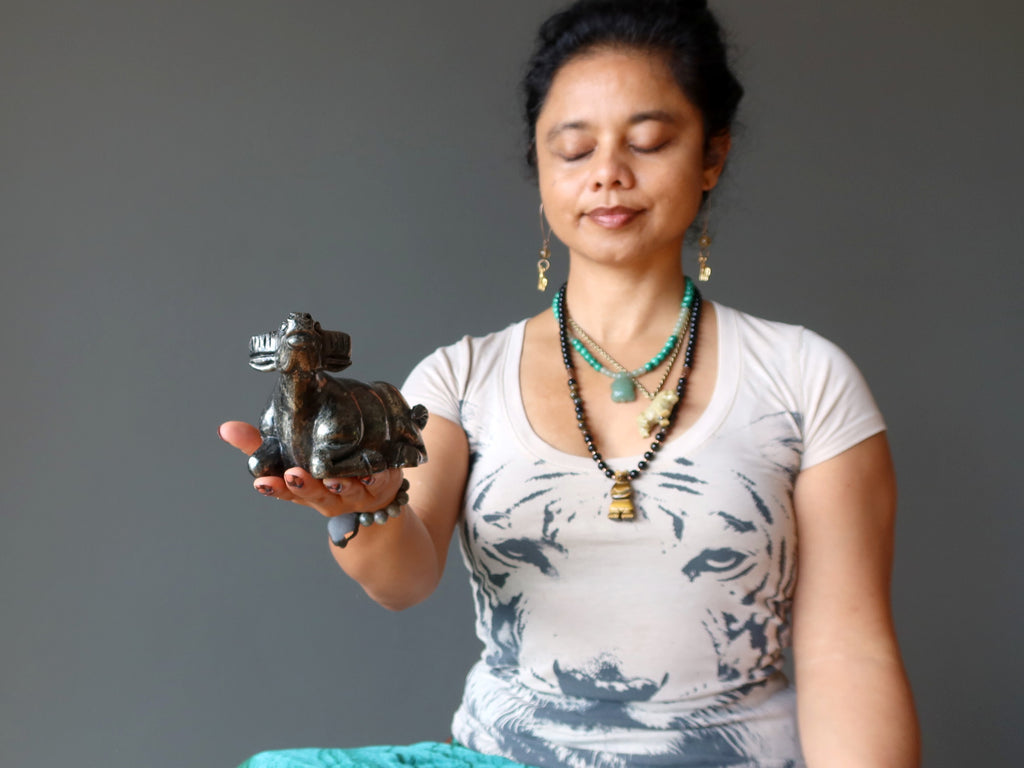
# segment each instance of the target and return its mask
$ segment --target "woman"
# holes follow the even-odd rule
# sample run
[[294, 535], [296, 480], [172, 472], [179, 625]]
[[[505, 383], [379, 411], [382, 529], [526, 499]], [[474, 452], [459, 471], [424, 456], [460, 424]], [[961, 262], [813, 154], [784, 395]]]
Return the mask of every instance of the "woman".
[[[441, 348], [412, 372], [404, 393], [432, 411], [424, 435], [431, 462], [405, 473], [411, 487], [402, 514], [333, 552], [340, 566], [379, 603], [396, 611], [424, 600], [437, 586], [456, 527], [473, 584], [483, 656], [471, 672], [453, 726], [456, 745], [422, 745], [394, 759], [413, 760], [417, 749], [457, 764], [490, 764], [491, 755], [535, 766], [916, 766], [918, 727], [890, 616], [889, 591], [895, 486], [882, 420], [856, 368], [839, 349], [805, 329], [764, 321], [701, 299], [679, 263], [687, 231], [697, 225], [729, 154], [731, 123], [742, 91], [728, 68], [718, 26], [703, 2], [583, 1], [546, 21], [525, 82], [529, 158], [537, 173], [544, 221], [569, 250], [569, 278], [550, 309], [495, 334]], [[400, 493], [402, 471], [322, 483], [296, 467], [280, 478], [258, 478], [259, 492], [313, 507], [326, 516], [383, 509]], [[221, 428], [224, 439], [249, 453], [260, 443], [254, 428], [232, 421]], [[324, 764], [370, 764], [387, 751], [323, 752]], [[781, 671], [783, 648], [793, 642], [799, 698]], [[251, 765], [289, 765], [286, 752], [255, 757]], [[706, 234], [701, 237], [701, 272], [708, 273]]]

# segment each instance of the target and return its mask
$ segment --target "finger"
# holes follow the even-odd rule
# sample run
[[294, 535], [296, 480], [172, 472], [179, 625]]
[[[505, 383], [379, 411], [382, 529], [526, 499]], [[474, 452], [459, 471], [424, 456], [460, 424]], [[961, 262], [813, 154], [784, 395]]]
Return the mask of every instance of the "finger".
[[229, 421], [220, 425], [218, 432], [221, 439], [248, 455], [254, 453], [259, 447], [262, 441], [259, 431], [255, 426], [242, 421]]
[[327, 490], [339, 496], [347, 507], [354, 511], [369, 512], [381, 509], [389, 504], [396, 495], [403, 476], [400, 469], [391, 469], [363, 478], [334, 478], [325, 480], [324, 485]]
[[308, 501], [327, 501], [332, 507], [336, 505], [337, 501], [334, 494], [330, 493], [321, 481], [313, 476], [305, 469], [298, 467], [291, 467], [284, 474], [284, 481], [290, 491], [296, 498]]
[[402, 469], [389, 469], [360, 480], [366, 491], [372, 498], [378, 509], [387, 506], [394, 499], [404, 478]]
[[284, 478], [285, 482], [293, 492], [299, 495], [303, 495], [303, 491], [308, 492], [312, 489], [315, 480], [308, 471], [300, 467], [290, 467], [284, 474]]
[[[341, 497], [327, 490], [323, 482], [313, 476], [306, 470], [300, 467], [290, 467], [284, 474], [284, 478], [265, 478], [270, 482], [264, 483], [265, 490], [256, 489], [264, 494], [286, 499], [315, 510], [325, 517], [332, 517], [349, 511]], [[285, 492], [279, 492], [280, 485], [274, 482], [279, 479], [283, 481]]]
[[361, 498], [363, 491], [363, 487], [357, 478], [349, 477], [344, 477], [340, 478], [326, 478], [322, 482], [326, 490], [332, 494], [350, 501], [356, 498]]
[[380, 493], [382, 489], [394, 480], [396, 473], [400, 474], [400, 470], [389, 469], [384, 471], [361, 478], [359, 480], [363, 487], [372, 494]]
[[286, 484], [283, 478], [272, 476], [263, 476], [255, 479], [253, 483], [254, 489], [263, 496], [285, 500], [296, 500], [291, 491]]

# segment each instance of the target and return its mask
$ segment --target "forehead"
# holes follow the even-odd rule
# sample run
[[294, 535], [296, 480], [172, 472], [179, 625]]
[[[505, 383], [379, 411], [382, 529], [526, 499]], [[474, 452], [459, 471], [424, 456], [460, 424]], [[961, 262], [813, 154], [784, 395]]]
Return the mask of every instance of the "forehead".
[[567, 121], [588, 121], [600, 119], [627, 119], [636, 113], [662, 111], [682, 116], [698, 111], [683, 92], [674, 78], [664, 55], [632, 49], [612, 49], [602, 48], [580, 54], [566, 62], [556, 73], [538, 118], [538, 126]]

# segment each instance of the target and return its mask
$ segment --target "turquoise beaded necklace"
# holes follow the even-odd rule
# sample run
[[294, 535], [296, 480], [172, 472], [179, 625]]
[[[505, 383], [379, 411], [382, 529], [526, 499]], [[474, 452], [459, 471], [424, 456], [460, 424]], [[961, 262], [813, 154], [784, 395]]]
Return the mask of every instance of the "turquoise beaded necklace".
[[[648, 362], [633, 371], [629, 370], [616, 361], [571, 318], [566, 318], [575, 335], [568, 340], [578, 354], [596, 371], [612, 379], [611, 390], [611, 398], [613, 402], [633, 402], [636, 398], [636, 389], [638, 385], [650, 399], [661, 387], [650, 393], [638, 381], [639, 377], [655, 370], [671, 355], [673, 363], [680, 348], [683, 332], [687, 325], [689, 313], [694, 299], [695, 287], [687, 276], [685, 280], [685, 290], [677, 320], [672, 332], [665, 344]], [[615, 368], [609, 369], [599, 361], [585, 344], [584, 340], [597, 350]], [[551, 304], [556, 319], [561, 322], [560, 311], [556, 297]]]
[[[682, 345], [682, 327], [687, 323], [688, 313], [684, 311], [682, 315], [683, 322], [674, 332], [677, 342], [665, 361], [665, 370], [657, 385], [651, 391], [638, 378], [648, 371], [643, 367], [633, 372], [628, 371], [622, 364], [617, 361], [584, 331], [572, 318], [568, 318], [569, 324], [580, 338], [614, 367], [617, 381], [613, 381], [613, 402], [614, 400], [614, 389], [618, 383], [620, 388], [625, 388], [631, 383], [645, 395], [649, 400], [653, 400], [661, 390], [667, 380]], [[635, 399], [635, 390], [631, 395], [627, 388], [622, 396], [629, 403]], [[649, 368], [650, 372], [656, 369], [656, 365]]]

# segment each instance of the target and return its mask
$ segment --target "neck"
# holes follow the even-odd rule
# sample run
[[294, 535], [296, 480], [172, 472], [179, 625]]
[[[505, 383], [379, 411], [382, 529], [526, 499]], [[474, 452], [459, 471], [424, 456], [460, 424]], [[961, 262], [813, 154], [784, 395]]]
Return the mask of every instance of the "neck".
[[313, 402], [314, 398], [310, 395], [318, 389], [317, 371], [300, 370], [281, 375], [279, 381], [279, 391], [284, 398], [292, 403]]
[[641, 274], [608, 268], [571, 269], [568, 281], [566, 299], [571, 317], [593, 337], [600, 342], [615, 346], [625, 345], [648, 334], [661, 335], [670, 331], [678, 316], [680, 304], [685, 290], [685, 278], [677, 261], [671, 268], [655, 272], [650, 270]]

